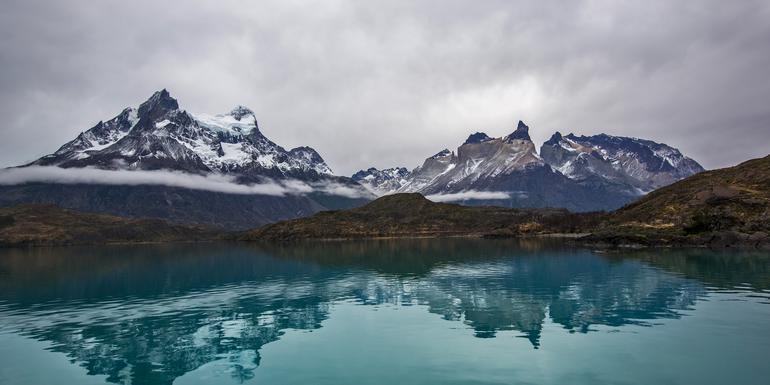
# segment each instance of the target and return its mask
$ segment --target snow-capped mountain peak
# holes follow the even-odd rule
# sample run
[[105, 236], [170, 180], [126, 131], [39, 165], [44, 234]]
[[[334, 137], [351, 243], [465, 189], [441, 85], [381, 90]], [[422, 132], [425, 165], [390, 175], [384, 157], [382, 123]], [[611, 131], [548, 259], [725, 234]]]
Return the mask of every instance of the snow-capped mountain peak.
[[542, 145], [541, 154], [546, 161], [563, 174], [572, 179], [582, 181], [599, 178], [614, 183], [626, 185], [642, 193], [653, 190], [704, 170], [697, 162], [683, 155], [680, 151], [665, 144], [642, 139], [601, 134], [590, 136], [578, 136], [572, 133], [563, 136], [558, 132]]
[[256, 120], [256, 116], [252, 110], [242, 105], [238, 105], [230, 111], [228, 115], [232, 116], [235, 120], [240, 121], [245, 117], [249, 116]]
[[302, 146], [300, 147], [294, 148], [289, 151], [290, 155], [297, 159], [303, 160], [306, 165], [320, 174], [333, 174], [331, 169], [324, 161], [318, 152], [310, 147]]
[[170, 94], [165, 88], [160, 91], [157, 91], [146, 101], [138, 107], [138, 115], [151, 121], [155, 121], [159, 118], [168, 113], [180, 109], [177, 100], [170, 96]]
[[534, 145], [529, 138], [527, 126], [519, 121], [516, 131], [509, 136], [498, 138], [493, 138], [482, 132], [471, 134], [465, 142], [457, 148], [456, 154], [447, 150], [426, 159], [423, 164], [412, 172], [407, 181], [398, 191], [402, 192], [420, 192], [426, 194], [453, 192], [475, 186], [481, 181], [503, 175], [507, 175], [531, 167], [543, 166], [544, 164], [537, 154]]
[[410, 173], [405, 167], [397, 167], [380, 170], [376, 168], [372, 167], [366, 170], [361, 170], [352, 175], [352, 179], [365, 187], [377, 195], [386, 195], [395, 192], [399, 189], [406, 183]]
[[136, 108], [126, 108], [115, 118], [102, 122], [87, 130], [52, 154], [32, 163], [38, 165], [57, 165], [63, 167], [82, 167], [89, 166], [103, 168], [126, 167], [130, 169], [169, 169], [205, 173], [235, 173], [247, 181], [266, 176], [276, 178], [286, 177], [307, 178], [316, 178], [320, 175], [331, 175], [331, 170], [318, 153], [310, 147], [300, 147], [288, 151], [271, 141], [260, 132], [254, 112], [246, 107], [239, 105], [228, 113], [215, 115], [188, 112], [180, 109], [177, 100], [172, 97], [166, 89], [154, 93], [151, 97]]
[[[473, 133], [455, 152], [446, 149], [428, 158], [404, 178], [398, 192], [419, 192], [426, 195], [446, 195], [472, 201], [475, 197], [494, 192], [494, 196], [509, 196], [509, 198], [490, 201], [476, 197], [476, 203], [506, 205], [514, 207], [566, 207], [572, 210], [607, 210], [616, 208], [631, 201], [647, 191], [673, 182], [703, 170], [697, 163], [669, 146], [641, 139], [618, 137], [603, 134], [590, 137], [554, 133], [538, 153], [529, 135], [529, 126], [518, 120], [515, 130], [505, 137], [493, 138], [482, 132]], [[375, 168], [355, 174], [354, 178], [364, 181], [371, 180], [381, 183]]]

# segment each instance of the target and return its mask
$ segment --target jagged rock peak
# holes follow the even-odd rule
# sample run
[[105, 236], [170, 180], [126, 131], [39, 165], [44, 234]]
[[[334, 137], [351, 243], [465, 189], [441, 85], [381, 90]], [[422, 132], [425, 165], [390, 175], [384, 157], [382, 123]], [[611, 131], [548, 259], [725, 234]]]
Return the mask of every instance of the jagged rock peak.
[[463, 145], [468, 144], [472, 144], [485, 142], [493, 139], [490, 137], [485, 133], [480, 132], [476, 132], [476, 133], [470, 135], [463, 144]]
[[152, 119], [154, 119], [170, 111], [177, 110], [179, 107], [177, 100], [170, 96], [169, 92], [165, 88], [156, 92], [146, 101], [139, 106], [138, 113], [140, 117], [146, 117]]
[[288, 152], [299, 154], [306, 154], [315, 157], [319, 157], [320, 159], [320, 154], [314, 149], [312, 147], [306, 146], [302, 146], [294, 148], [293, 148]]
[[452, 152], [448, 149], [443, 149], [443, 150], [436, 154], [430, 157], [430, 159], [432, 159], [444, 157], [452, 155]]
[[519, 119], [516, 130], [504, 138], [506, 141], [519, 140], [524, 140], [531, 141], [528, 131], [529, 131], [529, 127], [520, 120]]
[[366, 170], [361, 170], [353, 174], [351, 178], [373, 192], [377, 195], [382, 195], [392, 193], [398, 190], [406, 183], [410, 173], [405, 167], [396, 167], [379, 170], [375, 167], [371, 167]]
[[550, 145], [557, 144], [563, 138], [562, 134], [558, 131], [557, 131], [550, 137], [551, 138], [544, 143], [546, 145]]
[[242, 105], [238, 105], [230, 111], [229, 115], [239, 121], [245, 116], [249, 115], [255, 118], [255, 116], [254, 112], [250, 109]]
[[562, 137], [558, 132], [541, 146], [541, 155], [546, 162], [565, 176], [580, 181], [598, 178], [611, 182], [626, 185], [632, 193], [638, 195], [664, 186], [704, 170], [697, 162], [685, 156], [677, 149], [665, 144], [643, 139], [602, 134], [588, 136], [569, 134]]
[[305, 146], [301, 146], [289, 150], [289, 154], [298, 159], [303, 160], [304, 167], [314, 170], [321, 174], [333, 174], [333, 172], [318, 152], [311, 147]]
[[332, 175], [332, 171], [317, 152], [309, 147], [299, 147], [288, 151], [260, 133], [252, 111], [240, 105], [228, 113], [213, 115], [183, 111], [166, 89], [155, 93], [137, 109], [128, 108], [112, 119], [102, 121], [73, 140], [60, 147], [54, 154], [48, 155], [32, 163], [36, 165], [57, 165], [63, 167], [87, 167], [108, 168], [118, 163], [126, 165], [132, 169], [163, 169], [205, 173], [210, 172], [238, 175], [239, 181], [252, 182], [264, 177], [281, 178], [313, 179], [323, 175]]

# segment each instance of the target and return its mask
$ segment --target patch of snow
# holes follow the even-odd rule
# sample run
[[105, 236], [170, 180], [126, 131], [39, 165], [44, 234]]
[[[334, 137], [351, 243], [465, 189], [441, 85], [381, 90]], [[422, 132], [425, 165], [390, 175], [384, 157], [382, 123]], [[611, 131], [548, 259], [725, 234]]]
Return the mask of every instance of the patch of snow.
[[111, 140], [107, 142], [101, 144], [97, 144], [93, 145], [86, 150], [90, 151], [99, 151], [104, 149], [112, 145], [124, 137], [129, 133], [127, 132], [118, 132], [118, 133], [110, 138]]
[[201, 126], [207, 129], [217, 132], [224, 132], [236, 137], [243, 135], [247, 135], [253, 131], [256, 127], [256, 121], [246, 118], [242, 118], [240, 121], [231, 115], [227, 114], [212, 115], [197, 113], [195, 114], [190, 114], [198, 123]]
[[220, 143], [221, 146], [224, 153], [225, 154], [219, 157], [223, 163], [243, 165], [251, 161], [251, 155], [243, 150], [243, 145], [239, 143]]
[[158, 128], [162, 128], [166, 126], [171, 123], [171, 121], [167, 119], [165, 119], [159, 122], [155, 123], [155, 127]]
[[[264, 155], [259, 155], [257, 158], [257, 162], [262, 166], [267, 168], [279, 165], [275, 162], [274, 157], [272, 154], [262, 154]], [[283, 165], [284, 169], [286, 166], [286, 164], [282, 162], [280, 165]]]

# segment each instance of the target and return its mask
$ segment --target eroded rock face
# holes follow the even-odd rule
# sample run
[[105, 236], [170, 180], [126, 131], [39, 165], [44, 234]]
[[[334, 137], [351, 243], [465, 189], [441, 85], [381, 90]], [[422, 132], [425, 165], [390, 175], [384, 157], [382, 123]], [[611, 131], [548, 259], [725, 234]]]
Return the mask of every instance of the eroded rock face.
[[484, 133], [477, 133], [470, 135], [466, 141], [457, 149], [457, 154], [446, 149], [433, 156], [426, 159], [423, 165], [414, 170], [410, 176], [409, 181], [398, 191], [403, 192], [419, 192], [425, 194], [435, 194], [457, 192], [476, 188], [488, 183], [490, 178], [502, 177], [517, 172], [545, 166], [541, 158], [537, 155], [535, 147], [528, 134], [528, 127], [520, 122], [515, 131], [509, 135], [501, 138], [492, 138]]

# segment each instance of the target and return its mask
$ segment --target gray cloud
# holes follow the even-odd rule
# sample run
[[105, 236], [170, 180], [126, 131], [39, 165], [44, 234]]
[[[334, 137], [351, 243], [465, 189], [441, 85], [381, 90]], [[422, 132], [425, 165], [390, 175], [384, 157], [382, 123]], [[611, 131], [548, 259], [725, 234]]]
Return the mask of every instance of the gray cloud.
[[194, 112], [223, 112], [240, 103], [255, 109], [265, 135], [288, 148], [304, 144], [316, 148], [339, 175], [368, 167], [414, 166], [443, 147], [455, 148], [470, 132], [482, 130], [495, 137], [507, 134], [519, 118], [530, 124], [534, 141], [542, 142], [555, 130], [592, 134], [602, 132], [648, 138], [674, 145], [709, 168], [726, 166], [770, 153], [770, 83], [766, 79], [770, 61], [770, 2], [761, 0], [727, 1], [585, 1], [553, 2], [496, 0], [472, 1], [243, 1], [64, 1], [6, 0], [0, 18], [0, 166], [17, 165], [50, 152], [100, 120], [115, 116], [123, 107], [140, 103], [156, 89], [168, 88], [184, 108]]
[[320, 193], [347, 197], [352, 198], [371, 197], [371, 194], [362, 187], [358, 188], [347, 186], [332, 182], [317, 183], [311, 184], [296, 180], [283, 180], [279, 182], [267, 179], [257, 184], [238, 184], [233, 177], [219, 174], [197, 175], [174, 171], [156, 170], [109, 170], [93, 168], [68, 168], [31, 166], [29, 167], [0, 169], [0, 185], [14, 185], [28, 183], [52, 182], [66, 184], [146, 185], [159, 185], [234, 194], [282, 196], [291, 195], [306, 195], [312, 193]]

